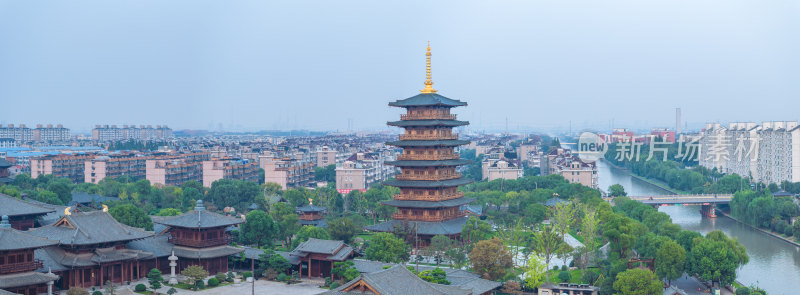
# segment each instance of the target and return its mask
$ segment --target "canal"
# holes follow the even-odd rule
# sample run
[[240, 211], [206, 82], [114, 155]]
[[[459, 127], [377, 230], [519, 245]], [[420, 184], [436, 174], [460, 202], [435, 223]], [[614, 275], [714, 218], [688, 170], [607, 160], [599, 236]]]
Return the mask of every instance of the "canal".
[[[714, 219], [704, 217], [700, 214], [698, 206], [667, 206], [660, 207], [659, 211], [669, 214], [673, 222], [685, 229], [699, 232], [704, 234], [710, 231], [719, 230], [730, 236], [737, 238], [747, 249], [750, 261], [738, 270], [737, 280], [746, 285], [757, 285], [771, 294], [800, 294], [800, 249], [792, 245], [777, 239], [726, 217], [719, 217]], [[610, 165], [602, 160], [597, 162], [600, 188], [607, 192], [609, 186], [613, 184], [621, 184], [629, 195], [667, 194], [668, 192], [649, 183], [633, 177], [626, 171]]]

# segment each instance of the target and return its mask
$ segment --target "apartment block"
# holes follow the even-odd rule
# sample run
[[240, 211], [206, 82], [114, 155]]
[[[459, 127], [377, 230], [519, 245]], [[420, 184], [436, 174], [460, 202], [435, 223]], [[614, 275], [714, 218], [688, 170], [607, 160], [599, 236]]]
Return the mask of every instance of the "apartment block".
[[70, 131], [68, 128], [64, 128], [61, 124], [54, 126], [52, 124], [48, 124], [45, 126], [39, 123], [33, 131], [33, 141], [38, 142], [64, 142], [70, 140]]
[[138, 126], [132, 125], [122, 125], [119, 127], [116, 125], [95, 125], [95, 127], [92, 131], [92, 139], [100, 141], [111, 141], [134, 140], [152, 140], [169, 139], [173, 137], [173, 131], [165, 125], [157, 125], [154, 127], [151, 125], [142, 125]]
[[731, 123], [727, 126], [709, 122], [703, 130], [699, 142], [699, 156], [698, 161], [700, 165], [710, 169], [716, 169], [724, 173], [735, 173], [745, 177], [751, 176], [755, 181], [769, 183], [780, 183], [784, 181], [800, 182], [800, 125], [795, 121], [776, 121], [772, 122], [764, 122], [760, 125], [751, 122], [743, 123]]
[[273, 153], [268, 151], [259, 157], [260, 167], [265, 170], [265, 182], [277, 183], [284, 189], [299, 187], [304, 187], [310, 184], [314, 177], [314, 168], [317, 162], [312, 162], [301, 153], [294, 153], [279, 157]]
[[172, 186], [179, 186], [188, 181], [195, 181], [202, 183], [203, 172], [202, 169], [203, 161], [210, 160], [210, 154], [205, 152], [197, 152], [193, 153], [157, 155], [153, 158], [145, 161], [146, 171], [146, 179], [153, 184]]
[[336, 150], [331, 148], [327, 146], [323, 146], [323, 147], [316, 151], [316, 159], [317, 167], [326, 167], [326, 166], [339, 164], [345, 161], [347, 157], [345, 153], [341, 153]]
[[392, 152], [387, 150], [383, 152], [361, 153], [354, 154], [336, 167], [336, 188], [339, 193], [346, 194], [353, 190], [365, 191], [372, 185], [383, 181], [395, 176], [397, 170], [393, 166], [385, 165], [384, 161], [391, 161], [395, 158]]
[[255, 162], [245, 159], [223, 158], [219, 159], [214, 159], [202, 162], [203, 182], [203, 186], [210, 188], [214, 181], [222, 179], [233, 179], [258, 182], [259, 172], [259, 165]]
[[35, 178], [41, 175], [53, 174], [56, 178], [68, 178], [77, 183], [84, 182], [85, 178], [85, 162], [92, 159], [97, 155], [94, 154], [59, 154], [55, 155], [48, 155], [36, 157], [32, 157], [30, 161], [31, 177]]
[[514, 180], [523, 177], [523, 169], [518, 161], [510, 161], [503, 159], [487, 159], [482, 162], [483, 179], [490, 181], [498, 179]]
[[9, 124], [5, 126], [0, 126], [0, 138], [9, 138], [13, 139], [17, 144], [21, 144], [33, 141], [33, 131], [27, 127], [23, 124], [17, 125]]
[[597, 188], [599, 184], [596, 163], [585, 163], [576, 155], [572, 154], [571, 149], [557, 148], [551, 150], [547, 153], [542, 155], [541, 160], [541, 172], [542, 176], [553, 174], [557, 174], [562, 175], [565, 179], [571, 183], [578, 183], [588, 187]]
[[97, 183], [107, 177], [129, 176], [134, 179], [145, 179], [146, 175], [146, 160], [151, 159], [153, 156], [145, 155], [140, 155], [133, 153], [117, 153], [106, 155], [98, 156], [90, 160], [85, 162], [84, 176], [84, 182], [89, 183]]

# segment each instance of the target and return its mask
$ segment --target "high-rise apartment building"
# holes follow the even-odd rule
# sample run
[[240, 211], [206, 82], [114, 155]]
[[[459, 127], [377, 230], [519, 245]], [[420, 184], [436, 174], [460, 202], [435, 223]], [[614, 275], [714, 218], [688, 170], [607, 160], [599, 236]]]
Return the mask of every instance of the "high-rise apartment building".
[[151, 125], [141, 125], [138, 127], [134, 125], [123, 125], [119, 127], [116, 125], [95, 125], [95, 127], [92, 131], [92, 139], [100, 141], [111, 141], [134, 140], [158, 140], [169, 139], [173, 137], [173, 133], [171, 129], [165, 125], [157, 125], [154, 127]]
[[141, 155], [134, 153], [114, 153], [95, 157], [91, 160], [85, 161], [84, 178], [84, 182], [97, 184], [106, 177], [128, 176], [135, 180], [145, 179], [146, 173], [146, 160], [152, 158], [152, 156], [146, 155]]
[[260, 167], [265, 170], [265, 182], [270, 183], [277, 183], [284, 189], [299, 187], [304, 187], [311, 183], [314, 177], [314, 168], [317, 163], [311, 161], [299, 153], [295, 153], [281, 157], [277, 156], [271, 152], [266, 152], [259, 157]]
[[210, 187], [215, 181], [223, 179], [234, 179], [248, 181], [258, 182], [259, 172], [259, 165], [255, 162], [244, 159], [222, 158], [220, 159], [214, 159], [202, 162], [203, 180], [203, 186]]
[[337, 165], [336, 170], [336, 188], [339, 193], [346, 194], [353, 190], [365, 191], [372, 185], [388, 179], [394, 176], [396, 170], [393, 166], [385, 165], [384, 162], [393, 160], [388, 151], [385, 153], [376, 152], [372, 153], [356, 153], [342, 163]]
[[85, 178], [85, 162], [92, 159], [97, 155], [91, 154], [59, 154], [55, 155], [48, 155], [30, 158], [31, 177], [35, 178], [41, 175], [53, 174], [56, 178], [68, 178], [76, 183], [84, 182]]
[[65, 142], [70, 140], [70, 131], [68, 128], [64, 128], [61, 124], [54, 126], [52, 124], [48, 124], [45, 126], [39, 123], [33, 131], [33, 141], [38, 142], [46, 142], [50, 143], [59, 142]]
[[210, 154], [206, 152], [193, 152], [195, 153], [177, 154], [172, 154], [159, 156], [146, 160], [145, 164], [146, 168], [146, 179], [155, 185], [156, 184], [172, 186], [179, 186], [188, 181], [196, 181], [202, 184], [203, 171], [202, 166], [202, 162], [210, 159]]
[[33, 141], [33, 131], [24, 124], [17, 125], [9, 124], [5, 126], [0, 126], [0, 138], [9, 138], [13, 139], [17, 144], [21, 144]]

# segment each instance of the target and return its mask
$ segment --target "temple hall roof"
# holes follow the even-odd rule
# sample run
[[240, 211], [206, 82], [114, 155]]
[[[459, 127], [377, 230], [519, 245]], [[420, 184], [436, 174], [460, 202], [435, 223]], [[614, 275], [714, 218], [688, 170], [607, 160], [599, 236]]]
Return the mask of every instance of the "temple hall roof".
[[125, 225], [118, 222], [107, 212], [99, 211], [91, 212], [76, 212], [63, 216], [60, 220], [53, 224], [37, 228], [30, 229], [28, 233], [37, 236], [57, 240], [64, 245], [88, 245], [121, 241], [128, 241], [150, 237], [154, 233], [137, 228]]
[[238, 218], [226, 216], [208, 211], [202, 206], [202, 201], [198, 199], [198, 206], [192, 211], [176, 216], [161, 218], [153, 221], [157, 223], [173, 227], [192, 228], [205, 228], [224, 227], [239, 224], [243, 222], [243, 220]]
[[32, 249], [50, 246], [59, 244], [55, 241], [33, 235], [11, 228], [8, 223], [7, 216], [3, 216], [2, 222], [0, 225], [0, 251], [4, 251], [24, 249]]
[[299, 207], [295, 210], [298, 212], [319, 212], [324, 211], [328, 208], [324, 207], [318, 206], [312, 204], [304, 206], [300, 207]]
[[206, 248], [195, 248], [180, 246], [174, 246], [173, 250], [176, 256], [184, 258], [195, 259], [215, 258], [220, 257], [232, 255], [240, 253], [244, 251], [244, 249], [225, 245], [226, 246], [221, 246]]
[[17, 287], [33, 285], [42, 284], [59, 279], [59, 276], [51, 273], [29, 272], [22, 272], [24, 273], [19, 273], [0, 276], [0, 288], [13, 288]]
[[34, 215], [44, 215], [51, 212], [54, 212], [54, 210], [36, 205], [4, 194], [0, 194], [0, 204], [3, 204], [0, 207], [0, 215], [5, 215], [11, 217], [15, 216]]
[[423, 93], [404, 99], [398, 100], [394, 102], [389, 103], [389, 106], [401, 107], [420, 106], [440, 106], [451, 107], [466, 106], [468, 103], [457, 100], [451, 99], [441, 95], [434, 93]]
[[365, 284], [380, 295], [403, 294], [425, 294], [440, 295], [473, 294], [471, 290], [462, 288], [458, 286], [450, 286], [426, 282], [401, 265], [396, 265], [389, 268], [370, 273], [364, 273], [355, 279], [343, 285], [336, 289], [322, 294], [364, 294], [358, 290], [358, 284]]
[[308, 255], [313, 253], [318, 254], [324, 254], [328, 255], [325, 259], [333, 261], [343, 261], [352, 256], [354, 249], [340, 240], [324, 240], [311, 238], [297, 246], [290, 254], [300, 258], [307, 257]]

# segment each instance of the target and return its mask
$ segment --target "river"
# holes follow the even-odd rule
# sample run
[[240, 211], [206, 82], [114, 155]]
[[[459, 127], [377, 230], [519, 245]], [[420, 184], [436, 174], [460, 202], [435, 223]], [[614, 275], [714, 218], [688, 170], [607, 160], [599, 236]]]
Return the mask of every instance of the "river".
[[[749, 263], [741, 267], [738, 271], [737, 280], [746, 285], [756, 285], [767, 291], [771, 295], [783, 294], [788, 295], [800, 294], [800, 248], [777, 239], [726, 217], [708, 218], [701, 215], [697, 206], [663, 206], [658, 210], [670, 215], [674, 223], [678, 224], [684, 229], [695, 231], [705, 234], [710, 231], [719, 230], [730, 236], [737, 238], [741, 244], [745, 246], [750, 259]], [[616, 168], [601, 160], [597, 162], [600, 188], [607, 191], [609, 186], [613, 184], [621, 184], [629, 195], [667, 194], [665, 190], [646, 182], [633, 177], [625, 170]]]

